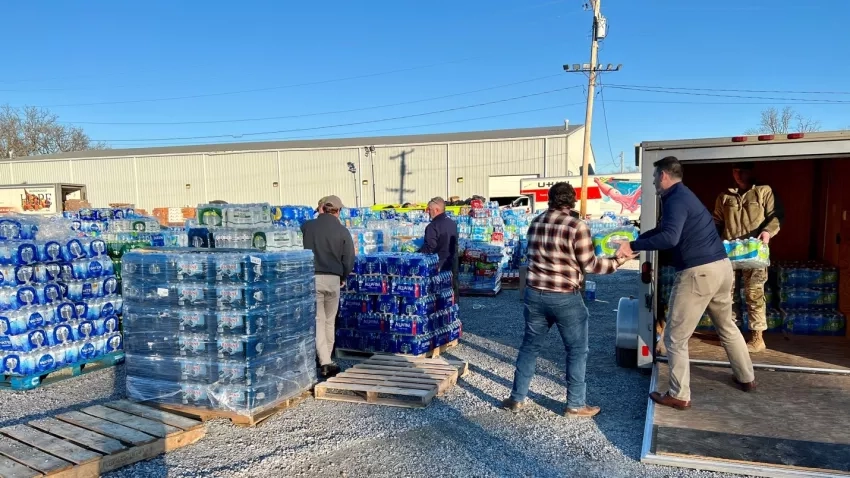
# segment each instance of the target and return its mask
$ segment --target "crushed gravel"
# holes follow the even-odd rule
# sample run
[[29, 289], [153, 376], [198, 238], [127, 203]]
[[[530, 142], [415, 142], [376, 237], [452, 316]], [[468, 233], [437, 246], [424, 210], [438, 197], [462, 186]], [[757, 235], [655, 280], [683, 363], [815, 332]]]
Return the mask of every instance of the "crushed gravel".
[[[612, 276], [597, 276], [597, 301], [591, 304], [590, 351], [587, 372], [589, 403], [603, 408], [596, 420], [569, 419], [561, 416], [565, 403], [565, 354], [558, 334], [552, 331], [538, 361], [537, 374], [531, 385], [531, 404], [515, 415], [497, 407], [509, 393], [513, 376], [513, 367], [523, 330], [522, 305], [517, 291], [505, 291], [495, 298], [463, 297], [460, 302], [464, 333], [461, 343], [447, 355], [470, 362], [470, 374], [424, 410], [326, 401], [308, 400], [292, 409], [276, 414], [255, 428], [240, 428], [222, 420], [207, 422], [207, 436], [195, 444], [111, 473], [106, 477], [243, 477], [286, 476], [399, 477], [432, 475], [475, 477], [565, 477], [719, 477], [727, 475], [639, 464], [649, 378], [634, 371], [616, 367], [613, 352], [617, 301], [622, 295], [637, 295], [637, 274], [634, 263]], [[0, 427], [124, 397], [124, 373], [120, 366], [24, 393], [4, 393]]]

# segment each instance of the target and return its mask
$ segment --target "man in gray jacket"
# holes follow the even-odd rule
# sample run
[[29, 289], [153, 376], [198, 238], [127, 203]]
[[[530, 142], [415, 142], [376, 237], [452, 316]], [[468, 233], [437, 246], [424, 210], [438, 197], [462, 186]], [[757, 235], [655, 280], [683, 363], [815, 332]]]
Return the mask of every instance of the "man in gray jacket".
[[316, 219], [308, 221], [301, 227], [305, 249], [311, 249], [314, 255], [317, 306], [316, 319], [316, 348], [322, 376], [327, 377], [336, 375], [341, 369], [332, 360], [331, 356], [335, 339], [335, 322], [340, 300], [340, 291], [345, 279], [353, 270], [355, 255], [353, 242], [350, 232], [341, 222], [339, 218], [340, 211], [343, 207], [342, 201], [336, 196], [330, 195], [319, 201], [319, 215]]

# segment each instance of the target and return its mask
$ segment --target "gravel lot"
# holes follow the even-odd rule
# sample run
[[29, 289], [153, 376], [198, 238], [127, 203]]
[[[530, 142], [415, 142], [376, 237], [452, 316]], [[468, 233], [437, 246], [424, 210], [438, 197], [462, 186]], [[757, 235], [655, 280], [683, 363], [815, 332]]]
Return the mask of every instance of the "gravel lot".
[[[717, 477], [721, 474], [640, 465], [638, 460], [642, 438], [649, 378], [614, 365], [613, 349], [617, 300], [620, 296], [637, 293], [637, 274], [633, 267], [611, 276], [597, 276], [597, 302], [591, 304], [590, 355], [588, 366], [588, 402], [602, 407], [602, 413], [594, 420], [574, 420], [561, 416], [565, 402], [564, 353], [558, 333], [552, 331], [540, 359], [529, 397], [534, 403], [515, 415], [497, 408], [500, 401], [509, 394], [517, 350], [522, 340], [522, 307], [517, 291], [506, 291], [495, 298], [464, 298], [460, 301], [464, 332], [462, 343], [448, 355], [469, 361], [471, 374], [424, 410], [309, 400], [295, 408], [276, 415], [254, 429], [234, 427], [222, 420], [209, 422], [207, 435], [199, 443], [111, 473], [109, 477], [170, 477], [355, 476], [394, 477], [439, 474], [444, 476], [623, 477]], [[124, 397], [122, 366], [21, 394], [4, 394], [5, 405], [0, 416], [0, 426]]]

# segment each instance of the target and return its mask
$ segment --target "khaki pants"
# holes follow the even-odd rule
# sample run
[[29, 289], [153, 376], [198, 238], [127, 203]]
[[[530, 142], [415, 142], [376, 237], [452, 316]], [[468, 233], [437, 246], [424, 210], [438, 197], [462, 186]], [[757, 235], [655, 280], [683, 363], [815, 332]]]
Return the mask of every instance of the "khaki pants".
[[331, 356], [335, 340], [335, 322], [340, 300], [341, 281], [339, 277], [334, 275], [315, 275], [317, 308], [316, 313], [316, 348], [320, 365], [328, 365], [333, 363]]
[[[768, 273], [767, 269], [748, 269], [741, 271], [745, 301], [749, 317], [749, 329], [752, 331], [763, 331], [767, 330], [767, 325], [765, 292], [765, 285], [768, 279]], [[739, 297], [736, 293], [734, 277], [732, 283], [732, 295], [734, 303], [739, 303]], [[733, 320], [737, 322], [737, 318], [733, 307]]]
[[732, 298], [729, 293], [734, 279], [731, 263], [727, 258], [716, 262], [691, 268], [677, 273], [672, 290], [664, 338], [670, 370], [669, 394], [676, 399], [690, 401], [690, 375], [688, 342], [695, 330], [704, 312], [707, 311], [710, 317], [731, 364], [734, 375], [741, 382], [750, 382], [755, 379], [751, 359], [743, 336], [736, 326], [732, 317]]

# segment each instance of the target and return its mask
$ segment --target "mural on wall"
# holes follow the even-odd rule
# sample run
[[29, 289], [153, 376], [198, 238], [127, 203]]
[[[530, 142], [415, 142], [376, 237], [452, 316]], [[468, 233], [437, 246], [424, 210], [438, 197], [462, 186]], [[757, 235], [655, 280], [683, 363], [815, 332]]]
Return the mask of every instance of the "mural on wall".
[[602, 200], [607, 203], [615, 203], [620, 206], [620, 216], [626, 212], [633, 213], [640, 209], [642, 189], [640, 181], [630, 181], [618, 180], [611, 177], [607, 178], [602, 178], [598, 177], [593, 179], [602, 193]]

